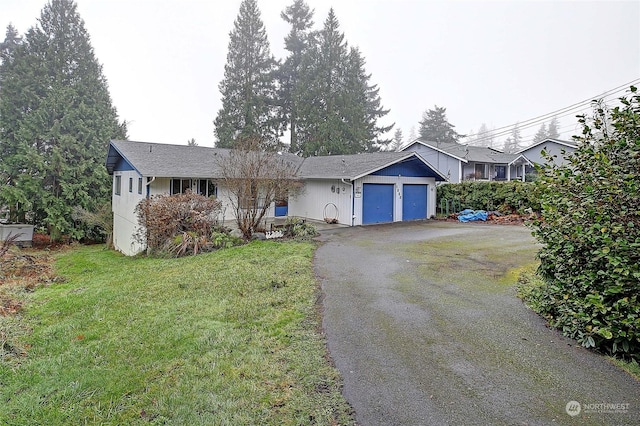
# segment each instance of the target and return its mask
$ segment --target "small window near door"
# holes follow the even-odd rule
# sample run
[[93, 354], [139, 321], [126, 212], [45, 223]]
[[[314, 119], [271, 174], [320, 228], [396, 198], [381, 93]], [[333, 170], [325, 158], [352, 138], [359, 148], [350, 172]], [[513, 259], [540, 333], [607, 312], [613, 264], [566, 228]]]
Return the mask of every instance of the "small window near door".
[[144, 179], [140, 178], [138, 180], [138, 194], [142, 194], [143, 180]]
[[121, 176], [117, 175], [116, 177], [115, 175], [114, 187], [114, 191], [115, 195], [121, 195]]
[[129, 193], [132, 193], [133, 189], [133, 179], [131, 176], [129, 179]]

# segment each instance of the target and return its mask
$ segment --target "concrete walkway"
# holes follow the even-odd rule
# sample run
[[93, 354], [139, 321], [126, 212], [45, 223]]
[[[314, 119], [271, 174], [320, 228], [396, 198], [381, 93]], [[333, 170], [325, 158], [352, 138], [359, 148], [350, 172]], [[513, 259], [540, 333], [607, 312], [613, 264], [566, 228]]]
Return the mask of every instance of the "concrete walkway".
[[455, 224], [430, 221], [350, 228], [322, 232], [320, 239], [323, 243], [316, 255], [316, 269], [324, 294], [324, 325], [331, 355], [344, 379], [344, 394], [355, 410], [359, 425], [640, 425], [640, 383], [608, 362], [605, 358], [579, 347], [572, 341], [545, 327], [544, 321], [525, 307], [515, 294], [508, 270], [534, 261], [536, 248], [529, 230], [523, 227], [476, 224]]

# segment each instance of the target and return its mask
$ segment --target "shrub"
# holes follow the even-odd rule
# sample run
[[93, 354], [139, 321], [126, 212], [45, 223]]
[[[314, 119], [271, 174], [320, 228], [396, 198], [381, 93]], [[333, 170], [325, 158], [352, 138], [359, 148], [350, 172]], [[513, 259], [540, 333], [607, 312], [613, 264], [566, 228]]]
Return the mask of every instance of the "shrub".
[[314, 225], [296, 217], [288, 217], [285, 223], [285, 236], [292, 238], [307, 239], [312, 238], [318, 235], [317, 229]]
[[218, 217], [221, 210], [221, 203], [214, 199], [191, 193], [172, 195], [156, 195], [141, 201], [136, 207], [136, 213], [138, 217], [140, 226], [136, 235], [137, 240], [146, 245], [148, 253], [168, 253], [177, 256], [197, 253], [214, 247], [210, 240], [214, 231], [220, 232], [221, 228], [218, 222]]
[[550, 324], [562, 330], [564, 334], [578, 340], [583, 346], [597, 348], [618, 356], [639, 359], [640, 354], [640, 194], [640, 97], [632, 86], [630, 99], [621, 98], [622, 106], [609, 111], [598, 102], [592, 118], [580, 117], [584, 133], [578, 138], [578, 148], [568, 159], [568, 165], [557, 166], [550, 162], [540, 173], [536, 184], [542, 205], [541, 218], [533, 223], [534, 234], [543, 245], [539, 253], [541, 263], [539, 273], [546, 283], [533, 295], [538, 311], [548, 319]]
[[510, 214], [516, 212], [522, 214], [529, 210], [539, 212], [541, 207], [537, 195], [533, 192], [534, 187], [532, 183], [516, 181], [506, 182], [488, 182], [466, 181], [458, 184], [445, 184], [437, 186], [437, 203], [439, 207], [444, 200], [453, 201], [463, 209], [468, 208], [475, 210], [499, 211], [504, 214]]

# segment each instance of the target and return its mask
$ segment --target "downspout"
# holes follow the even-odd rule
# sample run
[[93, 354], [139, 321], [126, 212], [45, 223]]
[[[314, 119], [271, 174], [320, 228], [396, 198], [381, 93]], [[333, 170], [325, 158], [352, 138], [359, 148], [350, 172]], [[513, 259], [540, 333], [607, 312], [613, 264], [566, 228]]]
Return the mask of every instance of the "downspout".
[[341, 181], [344, 184], [350, 185], [351, 189], [351, 222], [350, 226], [354, 226], [354, 221], [355, 217], [354, 216], [355, 196], [354, 191], [354, 187], [353, 183], [349, 182], [346, 182], [344, 178], [342, 178]]
[[156, 178], [156, 176], [153, 176], [146, 184], [147, 189], [146, 190], [146, 197], [149, 198], [150, 194], [150, 184], [154, 182]]

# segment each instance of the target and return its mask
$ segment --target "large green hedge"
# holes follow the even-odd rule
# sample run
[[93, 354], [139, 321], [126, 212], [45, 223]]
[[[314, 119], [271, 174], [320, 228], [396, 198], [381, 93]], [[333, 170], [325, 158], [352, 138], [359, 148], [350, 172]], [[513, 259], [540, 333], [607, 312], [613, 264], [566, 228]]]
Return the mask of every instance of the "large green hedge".
[[594, 118], [580, 118], [584, 127], [578, 148], [570, 158], [569, 164], [562, 166], [549, 166], [540, 174], [537, 183], [542, 204], [541, 219], [534, 224], [534, 234], [543, 245], [539, 253], [541, 264], [539, 273], [546, 283], [527, 297], [529, 304], [546, 317], [551, 325], [562, 330], [564, 334], [577, 339], [584, 347], [593, 347], [623, 357], [640, 359], [640, 100], [634, 86], [629, 99], [621, 98], [621, 106], [609, 111], [602, 105], [596, 104]]
[[502, 182], [490, 182], [467, 181], [457, 184], [445, 184], [437, 186], [437, 205], [439, 210], [449, 202], [449, 208], [461, 209], [468, 208], [476, 210], [499, 211], [504, 214], [509, 214], [514, 212], [521, 213], [540, 210], [540, 203], [534, 191], [534, 184], [520, 181]]

